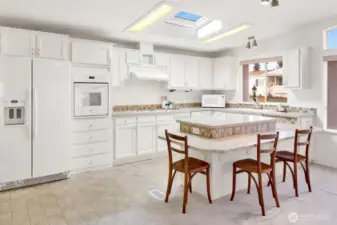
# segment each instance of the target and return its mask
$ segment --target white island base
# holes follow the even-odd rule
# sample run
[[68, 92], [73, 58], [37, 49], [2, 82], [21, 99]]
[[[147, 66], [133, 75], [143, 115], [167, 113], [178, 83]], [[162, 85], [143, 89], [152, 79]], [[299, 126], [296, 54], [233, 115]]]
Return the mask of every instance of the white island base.
[[[201, 138], [196, 136], [177, 131], [173, 134], [184, 136], [188, 136], [189, 152], [190, 156], [206, 161], [211, 164], [211, 189], [212, 199], [217, 199], [232, 193], [232, 168], [233, 162], [241, 159], [248, 158], [256, 159], [256, 150], [257, 134], [244, 134], [225, 138], [218, 140]], [[293, 149], [294, 135], [294, 131], [281, 131], [280, 133], [278, 145], [278, 150], [289, 150]], [[207, 197], [206, 186], [206, 177], [200, 174], [196, 174], [192, 181], [192, 187], [193, 191], [201, 194]], [[241, 174], [237, 175], [236, 191], [247, 189], [248, 181], [248, 176], [245, 172]], [[276, 176], [281, 175], [283, 171], [283, 163], [277, 163], [276, 172]], [[176, 185], [181, 185], [183, 182], [183, 174], [179, 174], [174, 181]], [[270, 163], [270, 154], [262, 154], [262, 160], [267, 163]], [[263, 143], [261, 148], [270, 148], [272, 144], [270, 143]], [[165, 135], [163, 134], [159, 135], [159, 139], [165, 139]], [[267, 185], [268, 178], [265, 174], [264, 181]], [[251, 188], [255, 188], [253, 182]], [[299, 151], [302, 152], [304, 148]]]

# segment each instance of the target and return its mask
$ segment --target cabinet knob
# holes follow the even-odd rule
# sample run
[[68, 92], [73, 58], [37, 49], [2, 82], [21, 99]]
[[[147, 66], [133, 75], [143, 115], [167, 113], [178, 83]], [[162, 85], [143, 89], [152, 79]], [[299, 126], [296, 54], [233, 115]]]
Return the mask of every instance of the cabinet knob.
[[88, 150], [91, 152], [94, 150], [92, 149]]
[[91, 125], [90, 123], [89, 128], [92, 128], [92, 124]]
[[92, 163], [92, 161], [90, 161], [89, 164], [90, 166]]

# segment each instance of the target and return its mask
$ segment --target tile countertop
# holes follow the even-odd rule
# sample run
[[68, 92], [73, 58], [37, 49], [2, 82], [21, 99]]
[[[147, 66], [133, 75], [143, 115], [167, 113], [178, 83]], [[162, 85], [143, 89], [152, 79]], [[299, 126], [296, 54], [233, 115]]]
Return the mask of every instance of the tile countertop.
[[[171, 133], [182, 136], [188, 136], [188, 145], [192, 150], [201, 151], [205, 153], [225, 153], [234, 150], [243, 149], [253, 147], [255, 147], [257, 142], [257, 134], [245, 134], [232, 136], [219, 139], [208, 139], [184, 133], [177, 131], [171, 131]], [[279, 132], [279, 141], [286, 140], [294, 138], [294, 130], [284, 130]], [[164, 132], [158, 135], [158, 139], [166, 140]], [[271, 143], [272, 141], [266, 141], [261, 143]], [[179, 144], [178, 142], [175, 143]]]
[[217, 127], [223, 127], [235, 125], [250, 124], [258, 123], [263, 122], [270, 122], [278, 120], [276, 118], [272, 118], [256, 115], [235, 114], [231, 113], [224, 113], [223, 116], [214, 116], [210, 115], [188, 119], [178, 120], [176, 121], [178, 122], [186, 124], [199, 126], [216, 128]]
[[127, 116], [135, 116], [157, 114], [169, 114], [184, 113], [197, 112], [206, 111], [223, 112], [234, 113], [249, 114], [266, 116], [281, 117], [293, 118], [306, 117], [315, 117], [316, 115], [311, 113], [289, 112], [287, 113], [274, 111], [274, 110], [253, 109], [241, 108], [183, 108], [179, 109], [175, 109], [167, 110], [162, 109], [156, 110], [132, 111], [120, 111], [112, 112], [112, 117]]
[[[199, 137], [194, 135], [183, 133], [177, 130], [175, 131], [170, 131], [171, 133], [182, 136], [188, 136], [188, 144], [189, 148], [197, 151], [201, 151], [204, 153], [225, 153], [233, 150], [244, 149], [252, 147], [256, 147], [257, 139], [257, 134], [245, 134], [232, 136], [219, 139], [208, 139]], [[295, 130], [293, 129], [287, 129], [285, 130], [279, 130], [279, 141], [292, 139], [294, 138]], [[165, 132], [157, 134], [159, 139], [166, 140]], [[316, 133], [322, 132], [322, 129], [318, 128], [313, 128], [313, 134]], [[272, 143], [272, 139], [268, 141], [260, 142], [263, 143]], [[179, 144], [178, 142], [175, 143]]]

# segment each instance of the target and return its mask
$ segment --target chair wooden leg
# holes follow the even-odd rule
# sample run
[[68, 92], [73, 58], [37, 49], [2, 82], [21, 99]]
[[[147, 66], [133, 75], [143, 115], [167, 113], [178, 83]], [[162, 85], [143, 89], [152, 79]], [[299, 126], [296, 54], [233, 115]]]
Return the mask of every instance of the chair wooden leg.
[[248, 175], [248, 185], [247, 194], [250, 194], [251, 186], [251, 178], [249, 172]]
[[286, 163], [287, 162], [283, 161], [283, 178], [282, 182], [285, 182], [286, 180]]
[[276, 178], [275, 171], [272, 171], [270, 177], [271, 175], [271, 185], [273, 196], [275, 200], [277, 208], [278, 207], [280, 207], [278, 196], [277, 192], [276, 183]]
[[172, 173], [172, 169], [170, 169], [168, 177], [167, 191], [166, 192], [165, 202], [168, 202], [169, 196], [170, 195], [173, 181]]
[[182, 213], [185, 214], [186, 212], [186, 206], [188, 202], [188, 180], [189, 174], [185, 173], [184, 176], [184, 191], [183, 202], [183, 206]]
[[230, 200], [231, 201], [233, 201], [235, 196], [236, 188], [236, 167], [233, 163], [233, 172], [232, 187], [232, 194]]
[[293, 182], [294, 182], [295, 196], [297, 197], [299, 196], [298, 191], [298, 179], [297, 166], [297, 162], [294, 162], [294, 169], [293, 171], [294, 175], [293, 179], [294, 177]]
[[207, 168], [206, 173], [206, 177], [207, 189], [207, 193], [208, 199], [210, 204], [212, 204], [211, 192], [210, 187], [210, 168]]
[[306, 169], [305, 173], [307, 181], [307, 185], [308, 185], [309, 192], [312, 192], [310, 177], [310, 173], [309, 164], [308, 160], [306, 160]]
[[258, 174], [258, 188], [257, 186], [259, 197], [259, 202], [261, 207], [262, 215], [263, 216], [265, 216], [265, 209], [264, 204], [263, 191], [262, 176], [261, 174]]
[[189, 190], [191, 194], [192, 192], [192, 177], [190, 173], [189, 175]]

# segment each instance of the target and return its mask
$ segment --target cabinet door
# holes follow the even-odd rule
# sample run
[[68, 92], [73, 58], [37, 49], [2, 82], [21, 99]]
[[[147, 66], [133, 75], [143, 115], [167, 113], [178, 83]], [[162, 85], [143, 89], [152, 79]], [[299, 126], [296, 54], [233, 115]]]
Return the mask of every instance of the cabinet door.
[[[166, 128], [169, 131], [175, 129], [175, 122], [173, 121], [168, 121], [166, 122], [161, 122], [157, 124], [157, 134], [163, 134], [165, 131]], [[158, 139], [157, 144], [157, 152], [162, 152], [167, 151], [167, 144], [166, 140]]]
[[136, 132], [137, 126], [134, 124], [130, 124], [128, 125], [118, 125], [116, 126], [115, 135], [115, 159], [120, 159], [129, 157], [136, 156]]
[[155, 62], [157, 65], [164, 66], [166, 67], [166, 71], [164, 71], [168, 74], [170, 74], [171, 62], [171, 55], [163, 53], [156, 53], [155, 58]]
[[129, 63], [139, 64], [140, 62], [140, 54], [139, 50], [130, 49], [126, 49], [126, 62]]
[[72, 62], [76, 63], [85, 64], [95, 65], [110, 66], [112, 47], [113, 46], [108, 43], [103, 43], [91, 41], [83, 40], [73, 40], [72, 43]]
[[173, 88], [185, 88], [185, 56], [179, 55], [172, 55], [171, 62], [171, 66], [170, 83], [170, 87]]
[[203, 58], [199, 60], [199, 84], [200, 89], [204, 89], [208, 90], [212, 89], [212, 61], [211, 59]]
[[155, 123], [152, 123], [148, 124], [138, 124], [137, 127], [137, 155], [147, 154], [157, 152], [155, 151], [156, 147], [156, 127]]
[[213, 60], [213, 89], [225, 89], [225, 85], [226, 77], [225, 79], [226, 73], [225, 75], [226, 69], [226, 67], [224, 58], [217, 58]]
[[36, 56], [41, 58], [60, 59], [67, 59], [67, 57], [68, 37], [64, 35], [52, 34], [44, 33], [41, 33], [37, 34], [37, 47]]
[[300, 88], [300, 49], [296, 49], [294, 50], [288, 50], [285, 54], [283, 58], [283, 74], [286, 87], [293, 88]]
[[187, 57], [186, 60], [186, 84], [188, 88], [194, 89], [198, 89], [199, 85], [199, 62], [197, 57]]
[[[123, 80], [123, 76], [121, 72], [122, 66], [121, 68], [120, 55], [120, 51], [122, 51], [118, 48], [114, 48], [112, 52], [111, 61], [113, 62], [111, 62], [113, 66], [112, 67], [111, 74], [112, 78], [111, 81], [111, 85], [117, 87], [122, 85]], [[125, 60], [125, 56], [124, 59]], [[125, 65], [125, 61], [124, 62]], [[126, 74], [126, 71], [125, 72]]]
[[26, 30], [10, 28], [3, 28], [1, 32], [2, 32], [1, 37], [1, 51], [2, 53], [7, 55], [24, 56], [34, 56], [35, 52], [35, 39], [36, 37], [34, 33], [30, 31]]

